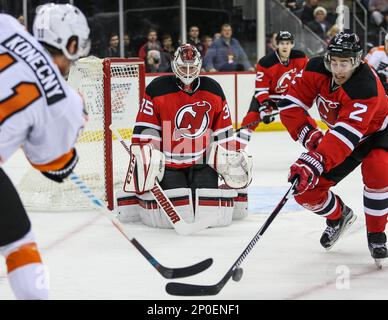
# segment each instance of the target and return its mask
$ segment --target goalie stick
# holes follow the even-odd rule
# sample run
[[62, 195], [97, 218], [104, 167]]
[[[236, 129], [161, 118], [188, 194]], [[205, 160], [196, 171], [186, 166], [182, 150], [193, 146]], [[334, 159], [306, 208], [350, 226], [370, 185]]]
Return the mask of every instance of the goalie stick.
[[135, 237], [131, 236], [123, 227], [120, 221], [114, 217], [112, 213], [106, 209], [104, 204], [101, 200], [97, 198], [82, 180], [74, 172], [70, 176], [70, 180], [83, 192], [98, 209], [101, 213], [107, 217], [112, 223], [128, 241], [132, 243], [134, 246], [146, 259], [164, 278], [171, 279], [186, 277], [194, 275], [199, 273], [207, 269], [212, 265], [213, 261], [211, 258], [209, 258], [198, 263], [190, 266], [179, 268], [174, 268], [166, 267], [162, 265], [145, 249], [141, 243], [137, 241]]
[[[211, 225], [216, 222], [217, 216], [215, 215], [206, 219], [193, 223], [188, 223], [184, 221], [175, 208], [169, 199], [165, 194], [163, 190], [157, 180], [154, 186], [150, 191], [156, 201], [171, 223], [173, 227], [179, 235], [187, 235], [203, 230], [207, 228]], [[121, 144], [128, 153], [130, 157], [134, 157], [130, 152], [130, 150], [118, 131], [118, 130], [111, 125], [109, 128], [114, 134], [117, 138]], [[131, 165], [135, 166], [135, 161], [130, 161]]]
[[267, 219], [263, 225], [255, 235], [248, 245], [224, 276], [219, 282], [213, 285], [198, 285], [192, 284], [171, 282], [166, 284], [166, 290], [170, 295], [183, 296], [200, 296], [217, 295], [233, 275], [235, 271], [241, 264], [245, 259], [272, 222], [291, 196], [293, 194], [295, 185], [298, 183], [298, 180], [296, 179], [271, 214]]

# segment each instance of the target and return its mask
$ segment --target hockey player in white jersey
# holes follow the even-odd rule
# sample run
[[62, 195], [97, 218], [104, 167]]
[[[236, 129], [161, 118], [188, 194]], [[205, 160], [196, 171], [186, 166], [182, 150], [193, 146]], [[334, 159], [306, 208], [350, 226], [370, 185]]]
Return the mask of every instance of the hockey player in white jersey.
[[[90, 45], [89, 38], [89, 28], [85, 17], [80, 10], [71, 5], [46, 4], [38, 7], [33, 27], [34, 38], [15, 18], [0, 13], [0, 165], [6, 161], [21, 147], [32, 166], [54, 181], [61, 182], [73, 171], [78, 159], [74, 145], [79, 133], [86, 121], [82, 98], [66, 82], [62, 76], [68, 73], [72, 61], [88, 54]], [[17, 299], [48, 299], [48, 290], [47, 273], [42, 262], [29, 219], [13, 184], [0, 166], [1, 209], [0, 214], [0, 252], [6, 259], [8, 279]]]
[[386, 34], [385, 37], [385, 41], [384, 45], [376, 47], [370, 50], [370, 52], [366, 55], [365, 60], [366, 62], [376, 70], [379, 76], [385, 87], [387, 94], [388, 92], [388, 34]]

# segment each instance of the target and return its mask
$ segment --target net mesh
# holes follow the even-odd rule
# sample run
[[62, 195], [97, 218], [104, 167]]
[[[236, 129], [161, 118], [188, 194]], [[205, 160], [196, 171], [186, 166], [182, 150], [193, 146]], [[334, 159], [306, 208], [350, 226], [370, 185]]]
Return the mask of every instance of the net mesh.
[[[106, 132], [104, 128], [105, 112], [110, 112], [113, 124], [119, 131], [124, 138], [129, 139], [139, 106], [140, 82], [140, 63], [135, 60], [120, 59], [120, 62], [110, 61], [110, 74], [106, 75], [110, 77], [110, 104], [104, 105], [104, 83], [103, 60], [92, 57], [81, 59], [71, 68], [68, 83], [83, 96], [89, 119], [82, 134], [77, 141], [76, 147], [79, 157], [79, 162], [76, 167], [75, 171], [85, 182], [96, 196], [104, 201], [112, 203], [113, 199], [107, 195], [107, 184], [112, 184], [114, 191], [122, 187], [128, 164], [128, 154], [115, 138], [106, 142], [112, 146], [112, 159], [105, 160], [106, 149], [105, 140]], [[87, 198], [69, 181], [59, 184], [48, 179], [36, 170], [30, 169], [20, 182], [18, 188], [25, 207], [29, 210], [42, 211], [91, 210], [93, 206]], [[113, 174], [111, 178], [108, 170], [106, 161], [112, 162]]]

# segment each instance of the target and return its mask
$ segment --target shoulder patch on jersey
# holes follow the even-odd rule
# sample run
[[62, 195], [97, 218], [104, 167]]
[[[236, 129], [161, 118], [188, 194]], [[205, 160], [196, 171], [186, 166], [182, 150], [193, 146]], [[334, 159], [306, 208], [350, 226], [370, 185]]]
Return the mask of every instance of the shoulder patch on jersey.
[[378, 95], [378, 86], [377, 81], [379, 81], [375, 76], [370, 67], [366, 63], [362, 63], [357, 69], [352, 76], [342, 87], [343, 89], [351, 99], [368, 99], [374, 97]]
[[268, 68], [276, 64], [280, 63], [278, 58], [275, 52], [271, 52], [273, 53], [270, 53], [261, 58], [258, 62], [259, 65], [263, 67]]
[[180, 90], [176, 83], [176, 79], [175, 76], [165, 75], [167, 76], [161, 76], [154, 79], [150, 82], [146, 88], [146, 94], [150, 96], [152, 98], [172, 93], [179, 92]]
[[198, 89], [198, 90], [202, 90], [210, 92], [218, 96], [220, 96], [223, 101], [227, 99], [226, 98], [221, 86], [220, 85], [218, 82], [211, 78], [206, 76], [201, 76], [200, 79], [200, 85]]
[[299, 50], [296, 50], [292, 49], [290, 55], [290, 59], [304, 58], [306, 57], [305, 53]]
[[308, 71], [315, 72], [330, 76], [331, 78], [331, 72], [330, 72], [325, 68], [324, 63], [324, 58], [322, 57], [315, 57], [311, 59], [310, 59], [306, 66], [305, 70]]

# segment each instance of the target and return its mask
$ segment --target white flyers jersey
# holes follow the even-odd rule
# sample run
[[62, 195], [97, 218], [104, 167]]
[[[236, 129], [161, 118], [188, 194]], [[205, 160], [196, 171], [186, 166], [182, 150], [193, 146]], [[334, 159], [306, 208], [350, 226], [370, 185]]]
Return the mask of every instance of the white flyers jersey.
[[385, 50], [385, 46], [381, 46], [371, 49], [370, 51], [365, 58], [365, 61], [371, 66], [378, 72], [385, 74], [387, 78], [388, 76], [388, 55]]
[[33, 166], [41, 171], [56, 170], [62, 169], [71, 157], [77, 137], [85, 122], [82, 99], [78, 93], [67, 84], [51, 57], [34, 37], [26, 31], [18, 21], [9, 15], [0, 14], [0, 153], [0, 166], [21, 146], [26, 156]]

